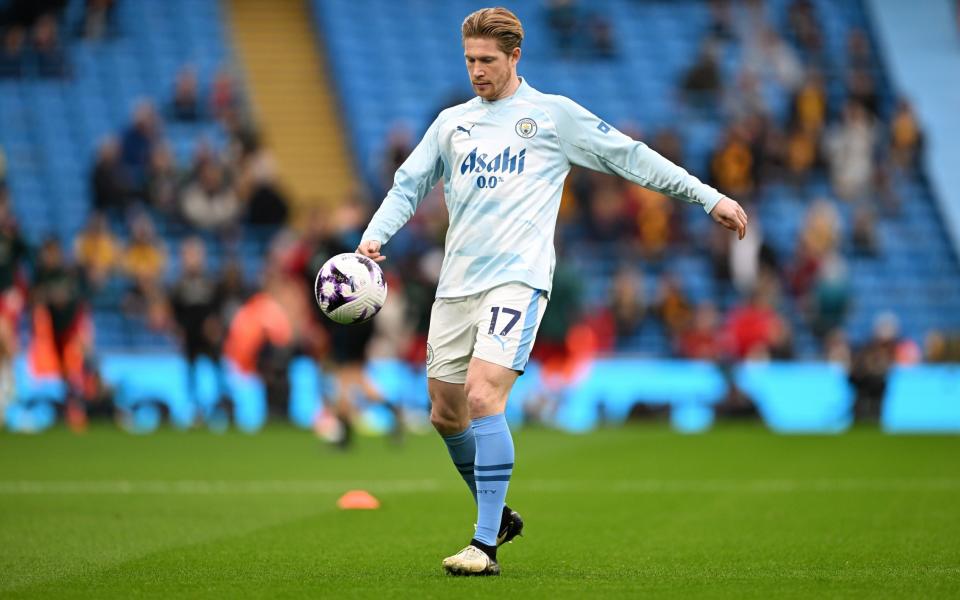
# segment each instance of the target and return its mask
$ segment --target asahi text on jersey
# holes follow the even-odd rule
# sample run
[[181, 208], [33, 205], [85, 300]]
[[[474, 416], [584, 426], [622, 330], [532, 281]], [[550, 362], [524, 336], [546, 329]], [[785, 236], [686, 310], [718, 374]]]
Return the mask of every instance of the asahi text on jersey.
[[507, 174], [522, 174], [524, 170], [526, 149], [522, 149], [514, 156], [509, 145], [503, 151], [498, 153], [491, 158], [488, 153], [479, 153], [476, 147], [467, 155], [460, 167], [461, 174], [472, 173]]

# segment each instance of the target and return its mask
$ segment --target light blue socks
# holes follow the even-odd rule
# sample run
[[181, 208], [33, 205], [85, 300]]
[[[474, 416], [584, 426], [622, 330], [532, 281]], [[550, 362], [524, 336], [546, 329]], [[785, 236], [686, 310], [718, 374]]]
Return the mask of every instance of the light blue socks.
[[514, 464], [514, 447], [512, 437], [504, 413], [472, 419], [471, 426], [476, 447], [475, 464], [475, 485], [478, 508], [478, 518], [475, 539], [484, 544], [495, 547], [507, 491]]

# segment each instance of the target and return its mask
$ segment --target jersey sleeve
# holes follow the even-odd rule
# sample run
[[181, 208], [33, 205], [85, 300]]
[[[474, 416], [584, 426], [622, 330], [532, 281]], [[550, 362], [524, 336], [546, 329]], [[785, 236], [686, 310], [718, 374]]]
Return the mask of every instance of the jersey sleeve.
[[571, 163], [598, 171], [617, 175], [642, 186], [687, 202], [700, 204], [709, 214], [724, 195], [647, 146], [618, 131], [590, 112], [574, 102], [564, 97], [553, 96], [547, 108], [554, 121], [562, 149]]
[[411, 218], [422, 200], [443, 175], [443, 163], [440, 153], [438, 138], [440, 116], [429, 127], [420, 142], [396, 172], [393, 185], [363, 234], [362, 241], [377, 240], [384, 244]]

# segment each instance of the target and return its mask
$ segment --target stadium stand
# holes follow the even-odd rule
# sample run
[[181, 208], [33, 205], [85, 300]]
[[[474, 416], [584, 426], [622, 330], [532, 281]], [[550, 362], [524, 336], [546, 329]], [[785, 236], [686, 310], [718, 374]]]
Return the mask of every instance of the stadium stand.
[[[117, 3], [113, 33], [92, 40], [72, 34], [82, 19], [84, 2], [70, 1], [61, 17], [62, 40], [69, 65], [69, 75], [60, 79], [40, 78], [0, 79], [0, 145], [7, 157], [8, 183], [15, 213], [28, 240], [35, 245], [50, 236], [58, 236], [69, 249], [90, 215], [92, 190], [89, 175], [97, 147], [105, 137], [118, 135], [128, 124], [137, 102], [150, 99], [162, 113], [171, 97], [178, 72], [186, 65], [193, 66], [204, 89], [231, 60], [223, 29], [223, 17], [217, 2], [131, 0]], [[123, 315], [118, 308], [126, 285], [115, 277], [94, 299], [98, 346], [108, 349], [169, 349], [173, 346], [166, 335], [151, 332], [140, 320]], [[180, 164], [189, 162], [200, 139], [221, 149], [227, 141], [221, 124], [209, 119], [191, 123], [167, 119], [163, 132]], [[258, 273], [260, 247], [241, 249], [248, 277]], [[156, 224], [169, 249], [173, 249], [182, 232], [159, 219]], [[219, 265], [223, 249], [211, 239], [212, 263]], [[122, 223], [112, 224], [121, 242], [128, 236]], [[175, 261], [164, 275], [169, 280], [177, 275]]]
[[[507, 414], [513, 423], [536, 418], [575, 431], [626, 419], [637, 404], [668, 408], [673, 426], [682, 431], [702, 431], [729, 400], [731, 379], [754, 399], [762, 417], [777, 431], [840, 431], [851, 425], [851, 408], [865, 394], [894, 400], [882, 415], [887, 430], [956, 429], [949, 384], [924, 387], [930, 414], [918, 414], [909, 403], [912, 387], [939, 373], [898, 367], [890, 389], [864, 389], [858, 382], [884, 378], [890, 365], [917, 362], [927, 332], [960, 330], [960, 268], [923, 168], [878, 166], [866, 198], [844, 199], [827, 159], [820, 158], [800, 182], [778, 173], [743, 186], [755, 230], [763, 231], [761, 258], [777, 264], [778, 290], [753, 293], [719, 274], [713, 225], [700, 211], [686, 207], [672, 213], [681, 234], [637, 242], [591, 221], [604, 203], [602, 185], [574, 172], [561, 218], [561, 256], [552, 308], [568, 301], [575, 318], [551, 341], [545, 327], [537, 348], [546, 351], [519, 381]], [[743, 75], [758, 49], [733, 40], [742, 26], [776, 50], [778, 40], [821, 71], [826, 101], [825, 127], [847, 122], [846, 98], [859, 90], [849, 74], [854, 66], [876, 84], [862, 99], [878, 113], [876, 148], [885, 147], [890, 121], [903, 112], [880, 59], [863, 1], [791, 0], [737, 4], [757, 8], [773, 31], [768, 35], [742, 10], [725, 22], [701, 1], [582, 3], [578, 26], [590, 35], [571, 37], [549, 2], [521, 0], [513, 4], [528, 30], [521, 71], [539, 90], [564, 94], [666, 153], [661, 137], [679, 134], [678, 161], [705, 180], [728, 175], [714, 164], [737, 157], [738, 129], [750, 120], [737, 112], [754, 102], [768, 111], [771, 122], [786, 130], [793, 113], [793, 88], [766, 76], [757, 82]], [[75, 35], [85, 18], [83, 1], [71, 0], [59, 18], [63, 70], [33, 67], [17, 78], [0, 77], [0, 146], [14, 211], [31, 245], [56, 235], [69, 249], [91, 215], [90, 171], [103, 138], [122, 133], [141, 99], [151, 100], [165, 117], [163, 132], [178, 163], [188, 164], [202, 143], [224, 150], [229, 136], [217, 119], [173, 120], [165, 112], [185, 65], [193, 67], [203, 93], [233, 60], [224, 31], [226, 20], [219, 2], [127, 0], [118, 3], [106, 30], [92, 36]], [[459, 24], [477, 1], [311, 0], [313, 24], [333, 78], [354, 160], [376, 204], [390, 168], [441, 108], [471, 96], [462, 65]], [[201, 367], [197, 405], [187, 397], [187, 372], [170, 333], [123, 311], [130, 280], [113, 276], [92, 298], [103, 379], [115, 388], [117, 407], [129, 409], [135, 430], [152, 430], [165, 409], [175, 426], [190, 426], [198, 405], [211, 425], [221, 422], [218, 374]], [[429, 310], [430, 285], [411, 275], [436, 262], [437, 214], [425, 201], [425, 209], [391, 244], [391, 291], [395, 323]], [[398, 344], [367, 366], [385, 398], [421, 411], [427, 398], [422, 370], [424, 331], [417, 330], [409, 349]], [[825, 242], [836, 245], [840, 258], [821, 302], [845, 305], [820, 320], [837, 319], [847, 338], [836, 352], [829, 329], [811, 315], [811, 295], [793, 293], [805, 275], [798, 246]], [[7, 417], [27, 430], [48, 428], [67, 391], [57, 378], [30, 376], [21, 357], [15, 362], [21, 403]], [[314, 426], [321, 397], [334, 384], [313, 358], [300, 356], [291, 361], [289, 416], [300, 427]], [[212, 270], [237, 257], [249, 282], [261, 273], [269, 240], [255, 229], [245, 228], [233, 239], [205, 234]], [[253, 432], [267, 420], [267, 385], [251, 371], [226, 373], [225, 381], [239, 427]], [[742, 317], [747, 326], [732, 335], [736, 352], [718, 351], [719, 341], [678, 335], [673, 314], [687, 326], [711, 305], [728, 324]], [[174, 250], [189, 230], [174, 219], [156, 218], [153, 222], [168, 258], [159, 267], [165, 284], [180, 275]], [[759, 322], [772, 331], [761, 359], [805, 359], [797, 364], [749, 365], [728, 371], [727, 364], [750, 358], [751, 325]], [[704, 84], [696, 68], [715, 55], [721, 89], [708, 102], [690, 90]], [[351, 196], [328, 219], [352, 222], [344, 237], [357, 236], [367, 209]], [[819, 50], [797, 32], [798, 8], [816, 12]], [[549, 353], [574, 340], [590, 350], [554, 364]], [[309, 253], [333, 241], [302, 236], [304, 271], [314, 268]], [[108, 222], [119, 244], [133, 237], [121, 218]], [[664, 301], [667, 275], [678, 282], [673, 299]], [[805, 77], [785, 59], [785, 78]], [[657, 201], [628, 190], [640, 204]], [[870, 372], [879, 354], [883, 373]], [[678, 356], [698, 361], [660, 361]]]
[[[665, 127], [680, 126], [688, 169], [707, 178], [709, 157], [720, 140], [726, 121], [714, 111], [691, 113], [677, 97], [676, 84], [696, 58], [712, 21], [709, 5], [701, 2], [643, 3], [613, 0], [603, 3], [603, 12], [613, 26], [615, 45], [613, 57], [577, 56], [558, 60], [544, 3], [531, 1], [513, 3], [527, 31], [521, 70], [537, 88], [571, 97], [620, 127], [654, 133]], [[459, 22], [476, 4], [472, 2], [415, 3], [415, 7], [385, 0], [360, 5], [343, 0], [312, 1], [321, 43], [325, 43], [358, 162], [373, 188], [380, 184], [380, 160], [391, 128], [400, 123], [422, 132], [441, 107], [468, 93], [459, 50]], [[776, 180], [761, 187], [752, 202], [765, 238], [781, 264], [790, 264], [811, 198], [825, 198], [839, 212], [841, 244], [852, 301], [844, 324], [848, 338], [856, 345], [867, 341], [877, 316], [891, 310], [899, 317], [902, 334], [920, 344], [929, 330], [960, 327], [960, 266], [944, 230], [932, 193], [921, 173], [896, 173], [889, 185], [889, 194], [901, 198], [897, 210], [880, 214], [875, 227], [879, 252], [875, 257], [855, 254], [850, 237], [855, 215], [854, 203], [838, 200], [825, 173], [816, 172], [802, 193]], [[821, 22], [823, 39], [824, 74], [830, 116], [840, 114], [847, 91], [848, 39], [854, 30], [871, 31], [862, 2], [812, 2]], [[715, 282], [702, 243], [674, 246], [670, 258], [642, 267], [648, 281], [667, 271], [676, 275], [693, 301], [711, 300], [728, 309], [737, 297]], [[567, 246], [566, 255], [580, 273], [591, 274], [584, 286], [586, 305], [599, 306], [609, 296], [608, 287], [620, 261], [600, 244]], [[809, 358], [820, 356], [823, 350], [800, 306], [785, 296], [781, 307], [793, 331], [796, 355]], [[669, 354], [672, 350], [663, 329], [652, 323], [631, 338], [624, 349], [652, 356]], [[764, 83], [760, 94], [776, 121], [787, 120], [791, 97], [784, 88]], [[895, 97], [875, 56], [871, 56], [867, 70], [877, 81], [881, 121], [893, 112]], [[732, 86], [745, 60], [742, 45], [728, 44], [720, 56], [722, 79]], [[791, 2], [779, 0], [765, 4], [767, 19], [788, 39]], [[705, 239], [710, 224], [696, 210], [681, 211], [689, 240]]]

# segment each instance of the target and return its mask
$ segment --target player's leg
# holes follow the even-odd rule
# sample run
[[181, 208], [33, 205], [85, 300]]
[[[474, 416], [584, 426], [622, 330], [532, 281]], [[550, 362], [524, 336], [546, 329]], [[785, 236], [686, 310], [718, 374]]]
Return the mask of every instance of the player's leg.
[[443, 440], [453, 463], [470, 490], [472, 496], [476, 501], [476, 490], [474, 478], [474, 463], [476, 450], [473, 431], [471, 427], [468, 412], [464, 384], [448, 382], [433, 378], [428, 378], [428, 390], [431, 402], [430, 421]]
[[508, 487], [514, 464], [514, 448], [512, 436], [506, 420], [505, 411], [508, 396], [518, 375], [517, 371], [475, 357], [471, 362], [465, 388], [470, 416], [477, 447], [475, 469], [478, 508], [477, 527], [474, 539], [489, 548], [496, 547]]
[[505, 505], [505, 498], [514, 460], [513, 442], [504, 414], [507, 396], [517, 376], [516, 371], [478, 359], [472, 359], [464, 391], [471, 416], [470, 427], [476, 443], [475, 472], [475, 484], [478, 513], [476, 531], [468, 546], [456, 554], [444, 560], [443, 565], [447, 572], [456, 575], [498, 575], [501, 569], [496, 561], [497, 540]]
[[389, 400], [374, 383], [367, 374], [365, 367], [361, 365], [358, 372], [358, 384], [364, 396], [369, 402], [382, 405], [391, 413], [393, 420], [393, 426], [391, 432], [391, 438], [396, 443], [401, 443], [404, 435], [404, 416], [402, 408], [399, 404]]
[[467, 548], [444, 561], [445, 570], [454, 574], [499, 574], [499, 566], [496, 562], [496, 546], [516, 536], [522, 528], [522, 520], [505, 506], [505, 499], [514, 464], [514, 445], [505, 415], [506, 403], [513, 385], [526, 366], [538, 326], [546, 306], [544, 293], [521, 284], [508, 284], [488, 291], [482, 299], [473, 324], [477, 329], [477, 338], [464, 387], [476, 444], [475, 475], [478, 510], [477, 525], [474, 537]]
[[470, 489], [471, 497], [475, 497], [473, 465], [475, 456], [474, 436], [470, 424], [464, 388], [469, 361], [475, 340], [475, 331], [472, 325], [471, 310], [476, 304], [475, 298], [442, 299], [435, 300], [432, 310], [427, 345], [427, 366], [428, 390], [431, 403], [431, 423], [444, 441], [455, 467]]

